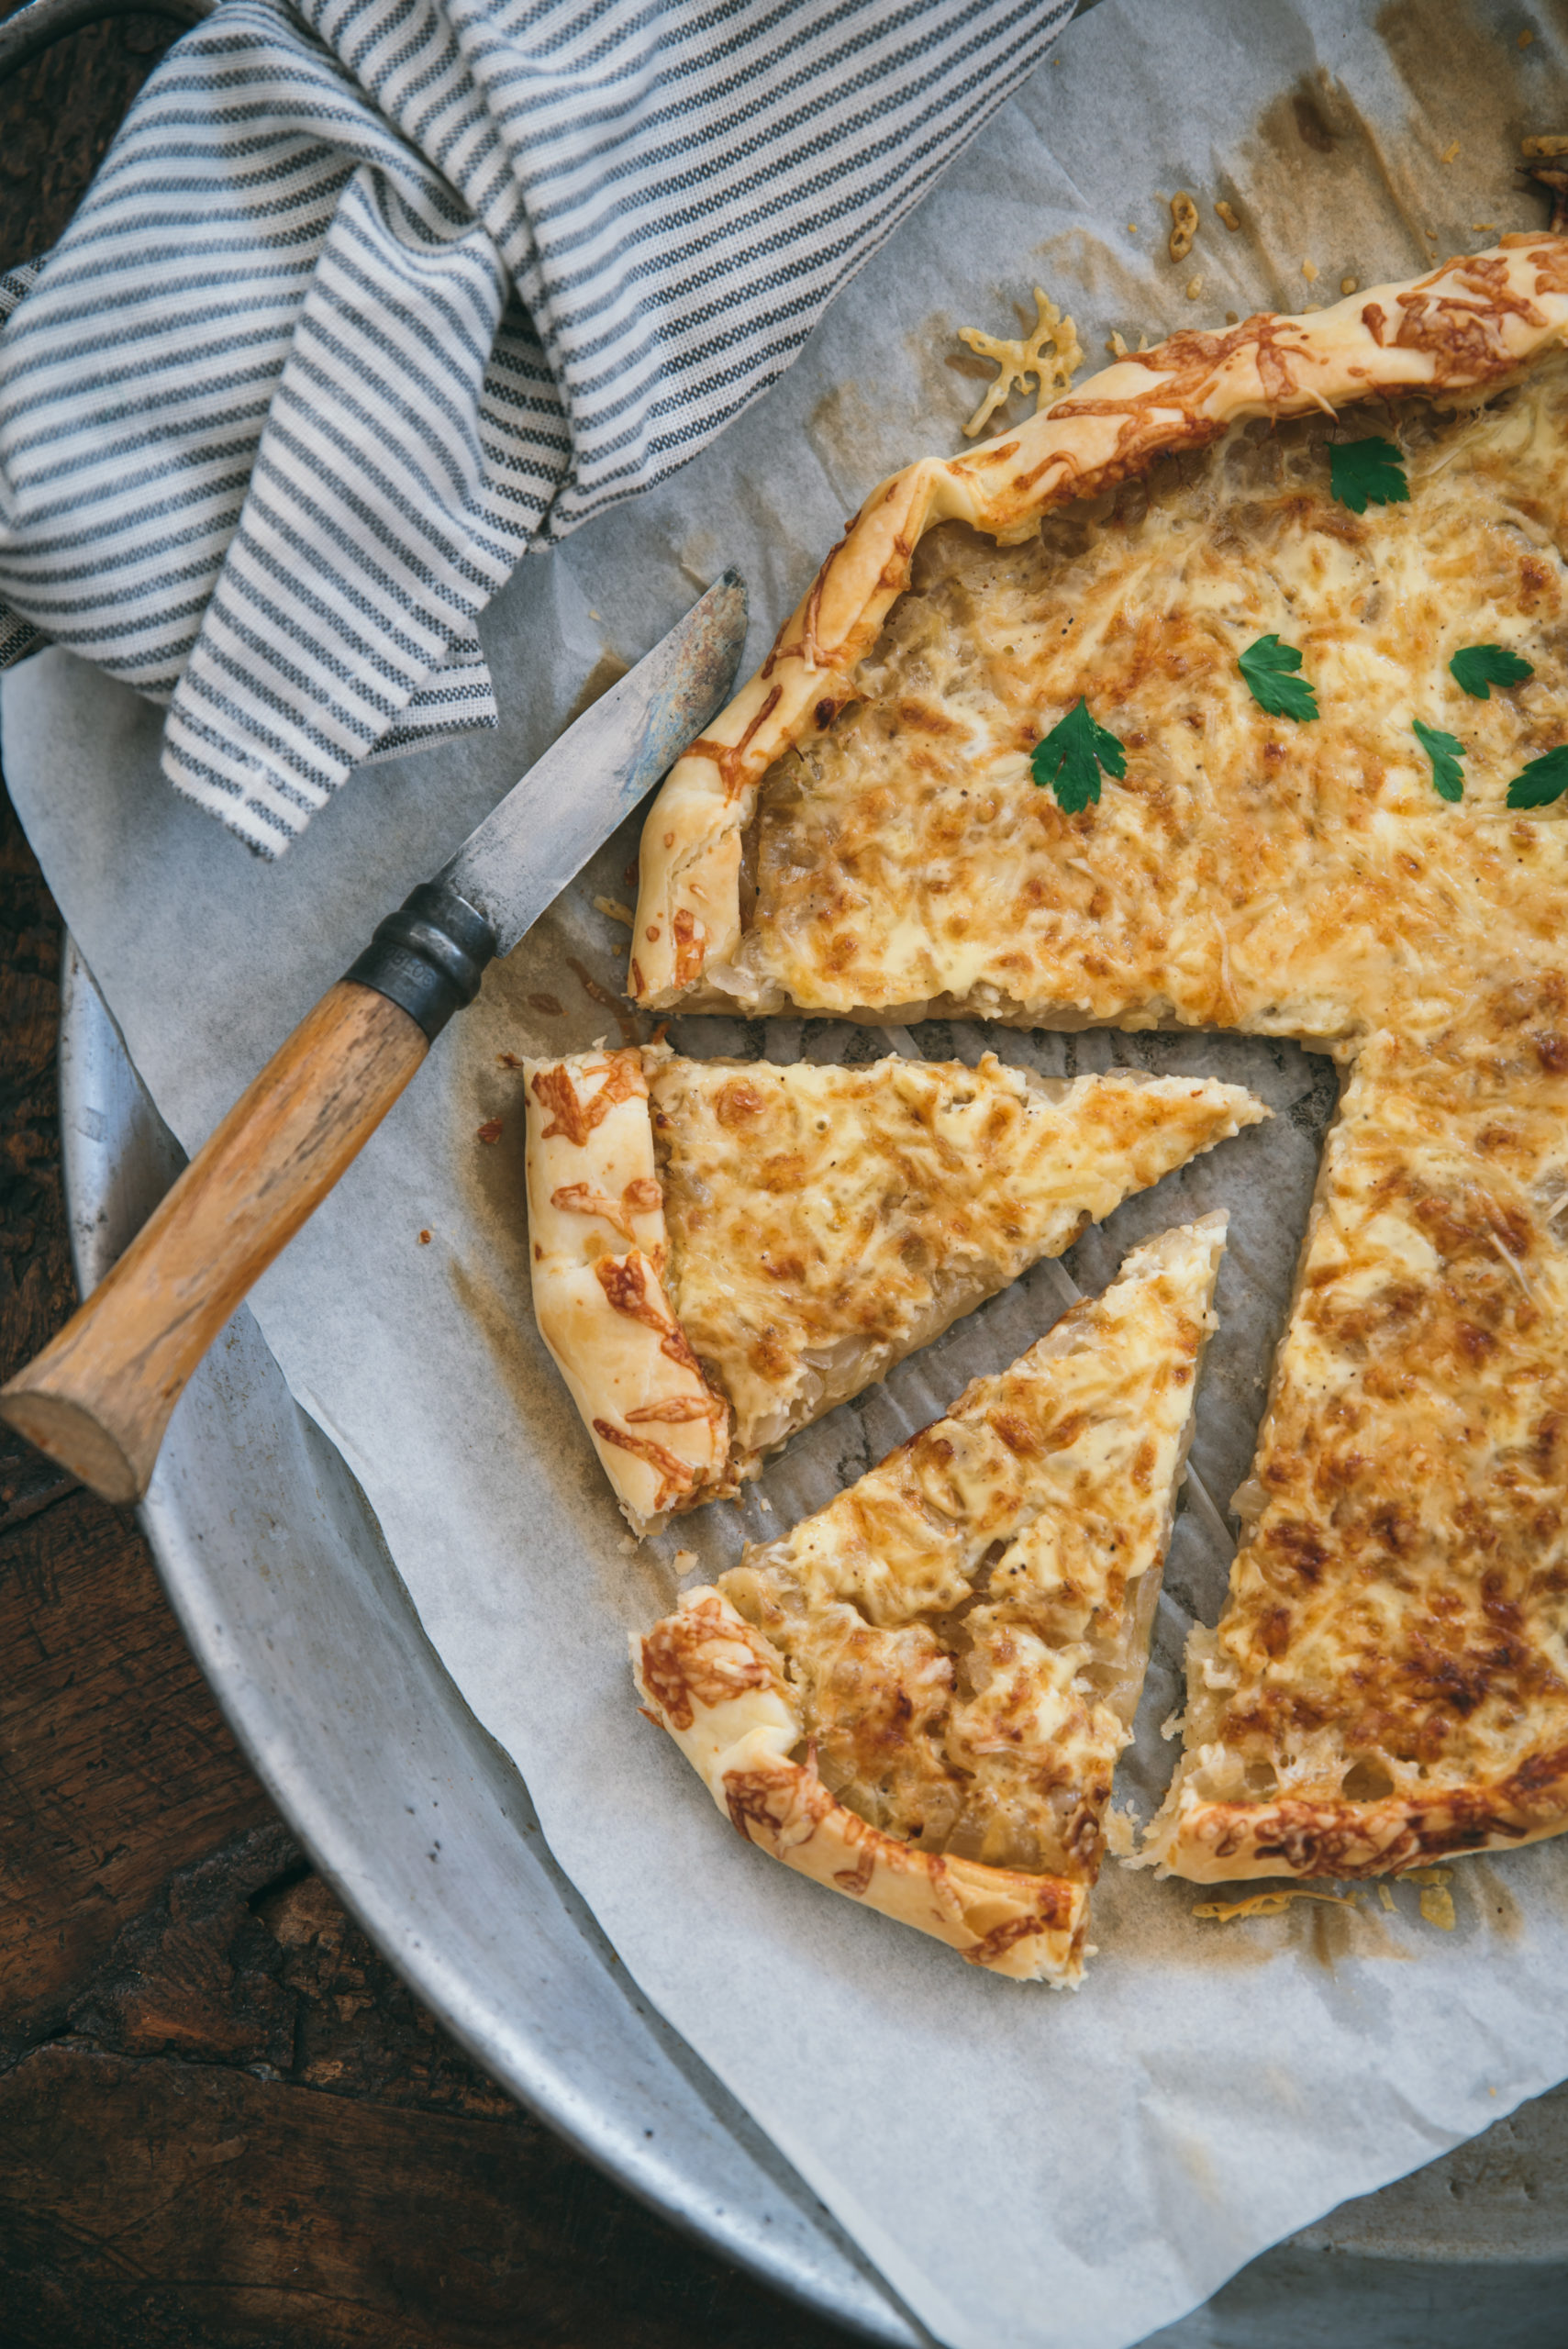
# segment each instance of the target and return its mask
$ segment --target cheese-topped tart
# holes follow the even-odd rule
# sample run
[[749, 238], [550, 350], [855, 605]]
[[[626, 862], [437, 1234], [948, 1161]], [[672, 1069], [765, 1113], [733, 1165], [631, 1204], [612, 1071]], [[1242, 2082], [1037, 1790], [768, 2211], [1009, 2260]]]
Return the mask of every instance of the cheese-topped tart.
[[1252, 1484], [1238, 1499], [1250, 1519], [1218, 1630], [1192, 1636], [1184, 1761], [1147, 1848], [1164, 1865], [1198, 1881], [1276, 1874], [1362, 1876], [1556, 1831], [1568, 1812], [1568, 988], [1552, 981], [1477, 1001], [1462, 1026], [1429, 1040], [1377, 1035], [1362, 1049], [1327, 1147], [1289, 1330], [1278, 1359]]
[[754, 1548], [717, 1585], [686, 1591], [676, 1611], [631, 1646], [643, 1706], [669, 1731], [741, 1834], [804, 1875], [951, 1944], [973, 1964], [1016, 1978], [1071, 1982], [1080, 1974], [1115, 1758], [1129, 1738], [1184, 1453], [1226, 1219], [1213, 1215], [1131, 1252], [1110, 1289], [1076, 1306], [1008, 1370], [973, 1381], [950, 1409], [783, 1541]]
[[[645, 833], [632, 982], [645, 1001], [907, 1018], [957, 1008], [1013, 1022], [1237, 1027], [1325, 1045], [1355, 1072], [1294, 1301], [1252, 1494], [1263, 1511], [1243, 1543], [1223, 1625], [1195, 1639], [1185, 1761], [1151, 1847], [1161, 1865], [1190, 1876], [1370, 1872], [1568, 1826], [1568, 1569], [1559, 1556], [1556, 1442], [1559, 1076], [1568, 1066], [1568, 238], [1529, 235], [1299, 319], [1262, 317], [1123, 360], [987, 450], [913, 468], [873, 495], [754, 681], [673, 772]], [[1052, 746], [1076, 726], [1073, 787]]]
[[1129, 1072], [1051, 1082], [985, 1055], [977, 1068], [889, 1059], [867, 1067], [694, 1062], [651, 1045], [526, 1063], [527, 1166], [534, 1301], [539, 1327], [572, 1392], [629, 1520], [639, 1531], [735, 1487], [770, 1449], [870, 1383], [1041, 1257], [1059, 1253], [1125, 1197], [1269, 1113], [1243, 1087]]
[[[1323, 1040], [1343, 1048], [1381, 1026], [1444, 1025], [1483, 974], [1554, 952], [1568, 889], [1568, 829], [1504, 813], [1507, 781], [1561, 737], [1568, 709], [1557, 646], [1566, 610], [1560, 526], [1568, 489], [1567, 239], [1540, 235], [1297, 319], [1262, 316], [1219, 334], [1187, 332], [1107, 369], [997, 443], [911, 468], [874, 493], [759, 674], [673, 772], [646, 824], [630, 985], [644, 1004], [914, 1018], [959, 1010], [1031, 1025], [1215, 1025]], [[1031, 778], [1030, 751], [1082, 696], [1124, 748], [1126, 775], [1073, 815]], [[1328, 442], [1391, 433], [1404, 456], [1409, 499], [1354, 511], [1332, 494]], [[1239, 658], [1271, 635], [1299, 651], [1320, 713], [1309, 725], [1269, 714], [1251, 695]], [[1485, 641], [1532, 661], [1535, 680], [1481, 703], [1463, 695], [1445, 665], [1457, 648]], [[1439, 802], [1414, 719], [1463, 739], [1463, 805]]]

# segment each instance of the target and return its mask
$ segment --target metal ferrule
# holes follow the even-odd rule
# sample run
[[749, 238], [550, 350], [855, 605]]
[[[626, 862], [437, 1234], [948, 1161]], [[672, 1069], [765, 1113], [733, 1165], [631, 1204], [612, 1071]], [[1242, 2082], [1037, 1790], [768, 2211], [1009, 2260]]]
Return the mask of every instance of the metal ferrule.
[[344, 974], [346, 979], [379, 991], [407, 1012], [433, 1041], [455, 1012], [472, 1002], [478, 991], [484, 969], [495, 955], [497, 941], [488, 920], [453, 889], [439, 883], [426, 883], [414, 889], [400, 909], [380, 922], [371, 942]]

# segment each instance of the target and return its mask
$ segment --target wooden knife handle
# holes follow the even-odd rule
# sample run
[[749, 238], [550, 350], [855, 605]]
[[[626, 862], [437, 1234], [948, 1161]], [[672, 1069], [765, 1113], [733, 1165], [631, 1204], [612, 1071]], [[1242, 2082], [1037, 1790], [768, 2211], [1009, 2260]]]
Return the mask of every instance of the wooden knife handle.
[[0, 1391], [0, 1413], [30, 1442], [111, 1502], [129, 1502], [144, 1492], [174, 1405], [207, 1348], [243, 1297], [339, 1179], [419, 1068], [430, 1045], [425, 1026], [385, 994], [348, 977], [332, 986], [235, 1104], [104, 1281], [41, 1354]]

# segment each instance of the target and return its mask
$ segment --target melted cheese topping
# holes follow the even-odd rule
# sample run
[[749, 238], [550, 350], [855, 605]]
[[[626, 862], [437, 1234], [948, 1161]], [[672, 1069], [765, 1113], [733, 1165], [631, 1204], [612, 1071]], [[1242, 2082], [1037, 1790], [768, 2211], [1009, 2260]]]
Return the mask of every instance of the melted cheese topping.
[[1147, 1633], [1185, 1447], [1225, 1219], [1212, 1216], [1135, 1251], [1104, 1297], [1079, 1304], [1008, 1371], [973, 1382], [945, 1418], [924, 1430], [784, 1541], [751, 1550], [720, 1588], [779, 1657], [824, 1783], [850, 1812], [922, 1852], [1093, 1882], [1116, 1755], [1127, 1742], [1143, 1669]]
[[[1443, 1028], [1485, 974], [1555, 954], [1568, 882], [1568, 828], [1504, 814], [1507, 782], [1568, 729], [1562, 656], [1568, 604], [1558, 531], [1568, 495], [1568, 362], [1555, 355], [1475, 414], [1446, 418], [1414, 399], [1376, 421], [1406, 451], [1411, 500], [1355, 516], [1329, 495], [1324, 422], [1236, 426], [1205, 456], [1171, 461], [1095, 505], [1049, 515], [1030, 544], [1002, 549], [956, 523], [931, 532], [917, 552], [914, 584], [849, 682], [853, 699], [827, 732], [777, 761], [764, 780], [748, 848], [755, 898], [731, 978], [741, 1001], [840, 1012], [966, 1008], [1036, 1025], [1190, 1023], [1289, 1033], [1345, 1045], [1381, 1026]], [[1128, 750], [1126, 780], [1106, 779], [1099, 805], [1069, 818], [1029, 777], [1029, 751], [1082, 695]], [[1267, 632], [1299, 648], [1322, 715], [1311, 724], [1271, 718], [1251, 700], [1237, 656]], [[1480, 703], [1462, 695], [1446, 666], [1457, 648], [1498, 642], [1534, 663], [1534, 681]], [[1458, 735], [1468, 751], [1462, 807], [1436, 800], [1415, 718]]]
[[735, 1462], [744, 1464], [862, 1387], [1041, 1257], [1057, 1254], [1126, 1197], [1268, 1113], [1242, 1088], [1196, 1079], [1118, 1074], [1052, 1085], [985, 1055], [977, 1068], [891, 1059], [862, 1067], [693, 1062], [649, 1055], [653, 1131], [669, 1236], [668, 1286], [684, 1331], [735, 1411]]
[[1558, 979], [1476, 1000], [1465, 1028], [1424, 1043], [1380, 1034], [1362, 1050], [1332, 1134], [1251, 1484], [1255, 1519], [1233, 1565], [1229, 1603], [1217, 1632], [1194, 1635], [1185, 1758], [1151, 1847], [1182, 1875], [1348, 1874], [1407, 1865], [1424, 1854], [1519, 1841], [1562, 1825], [1568, 1761], [1568, 987]]

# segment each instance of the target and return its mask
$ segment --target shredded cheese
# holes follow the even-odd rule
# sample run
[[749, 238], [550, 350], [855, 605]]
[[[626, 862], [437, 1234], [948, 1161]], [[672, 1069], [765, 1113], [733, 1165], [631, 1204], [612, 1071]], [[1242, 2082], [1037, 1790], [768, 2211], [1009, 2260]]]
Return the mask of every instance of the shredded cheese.
[[1072, 317], [1065, 317], [1040, 288], [1034, 288], [1038, 319], [1028, 340], [995, 338], [971, 327], [959, 329], [958, 339], [983, 358], [995, 361], [1001, 373], [964, 428], [965, 438], [973, 438], [982, 431], [996, 410], [1032, 376], [1037, 388], [1037, 414], [1068, 388], [1084, 356]]
[[1228, 1922], [1252, 1916], [1273, 1916], [1284, 1913], [1295, 1900], [1316, 1900], [1344, 1909], [1353, 1907], [1353, 1898], [1305, 1887], [1277, 1889], [1251, 1896], [1234, 1902], [1204, 1902], [1195, 1904], [1191, 1913], [1195, 1918]]

